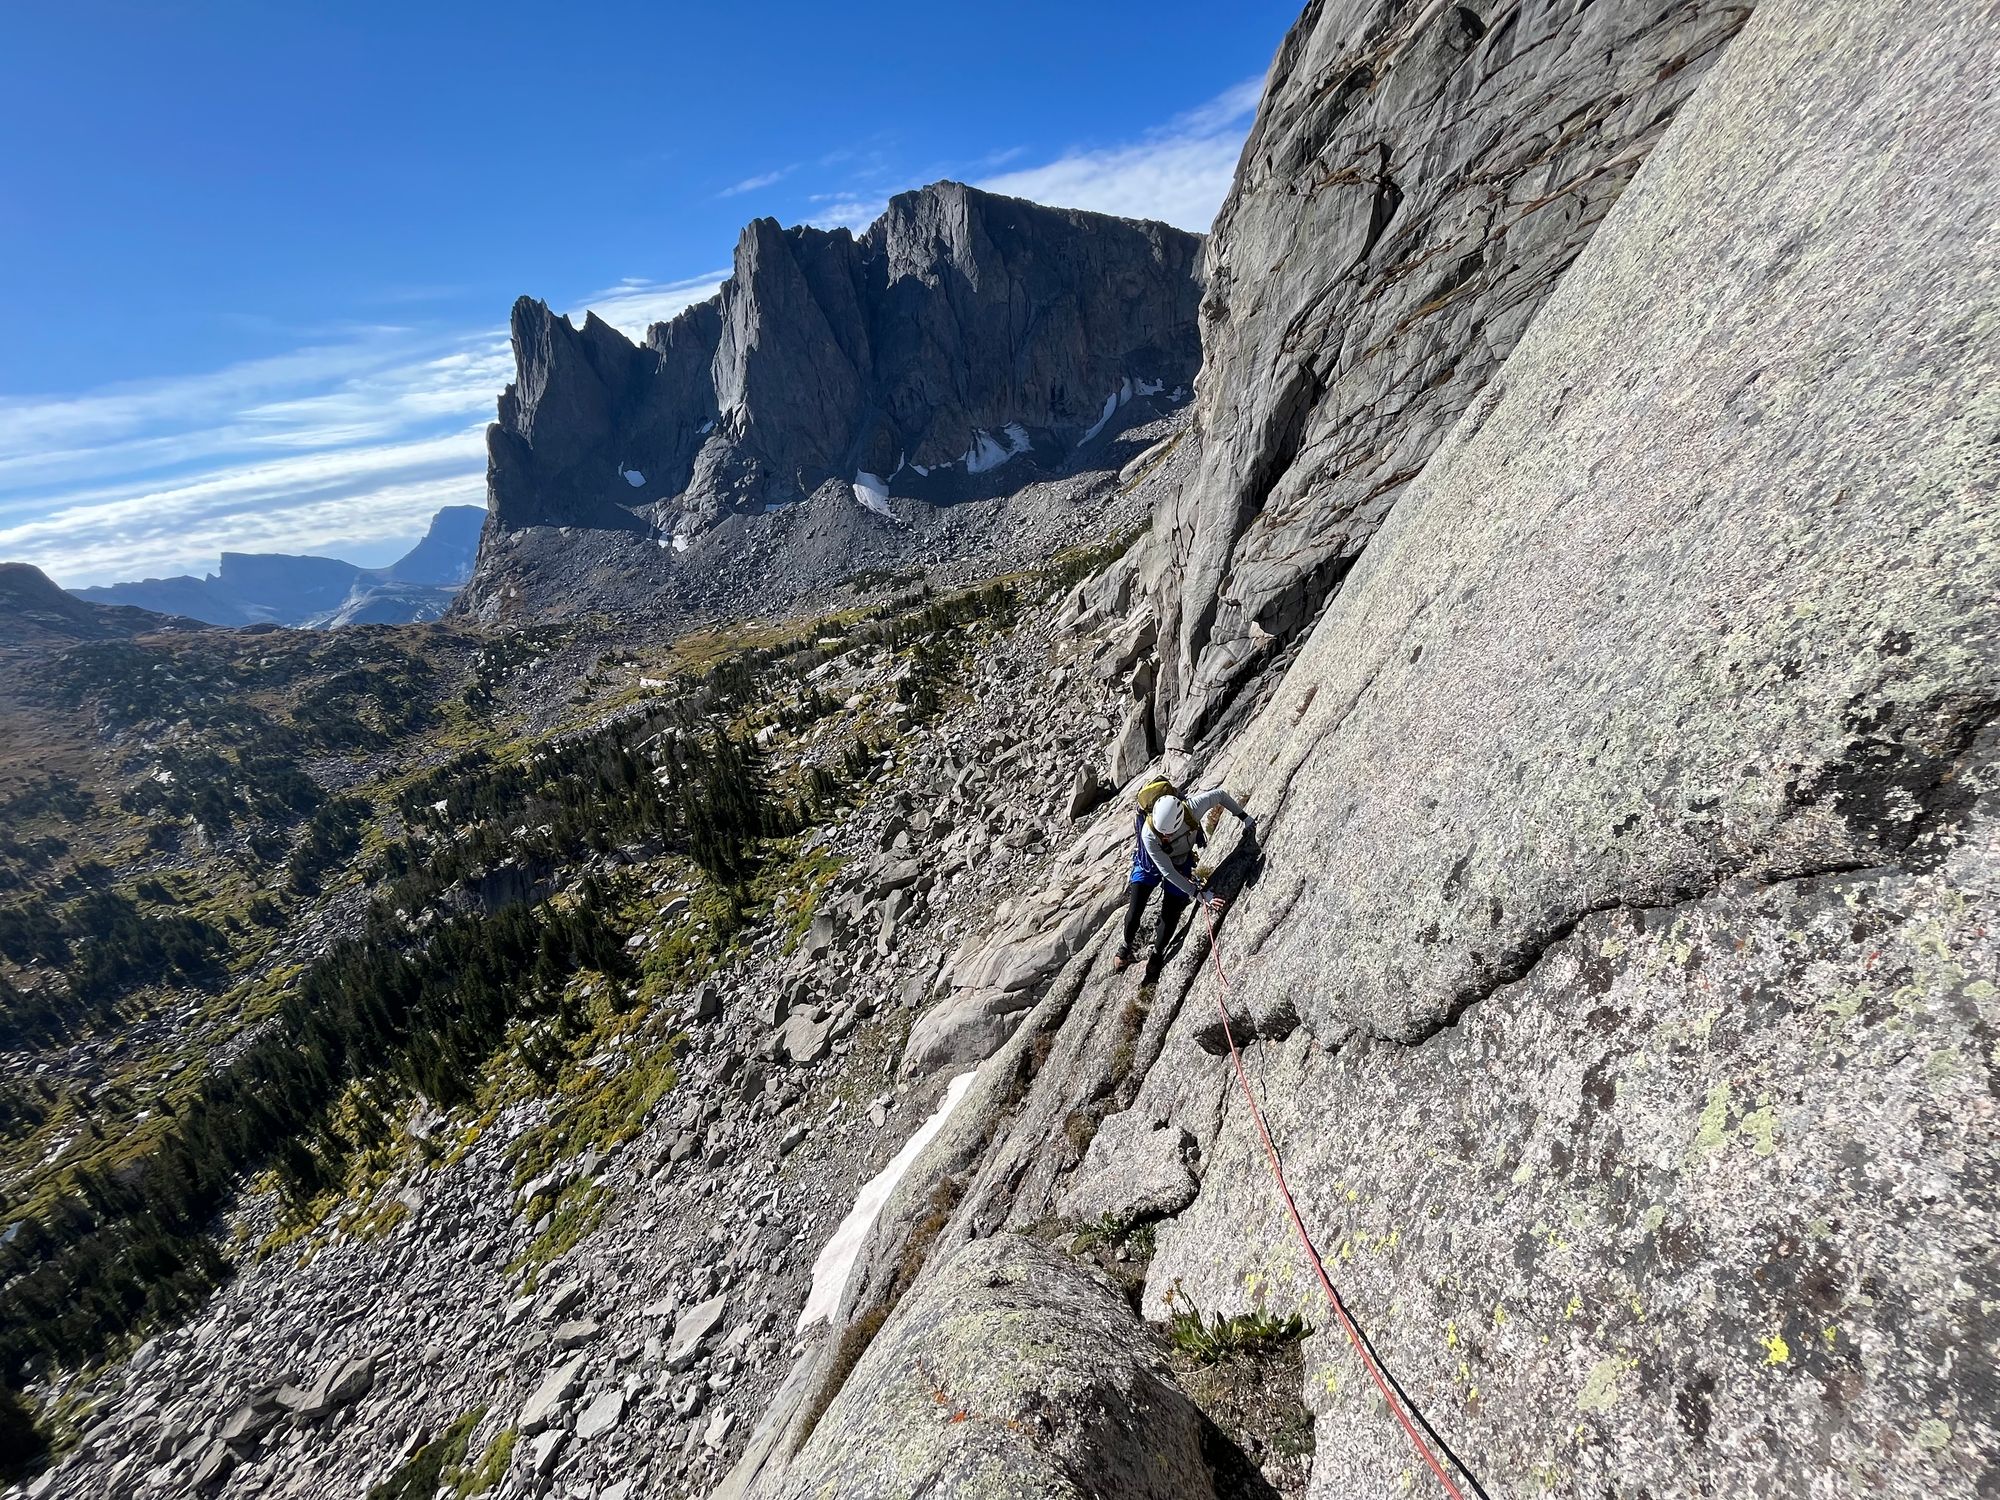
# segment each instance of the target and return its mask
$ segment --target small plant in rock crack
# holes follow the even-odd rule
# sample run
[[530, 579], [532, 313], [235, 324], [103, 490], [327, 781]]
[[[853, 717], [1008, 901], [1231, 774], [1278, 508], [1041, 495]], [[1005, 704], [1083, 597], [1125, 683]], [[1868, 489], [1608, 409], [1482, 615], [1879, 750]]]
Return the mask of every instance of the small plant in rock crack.
[[1137, 1224], [1108, 1215], [1081, 1227], [1075, 1233], [1073, 1247], [1079, 1253], [1101, 1248], [1115, 1251], [1121, 1247], [1140, 1260], [1149, 1260], [1155, 1247], [1156, 1225], [1151, 1222]]
[[1262, 1354], [1303, 1338], [1313, 1330], [1296, 1311], [1280, 1319], [1264, 1308], [1237, 1315], [1204, 1315], [1188, 1301], [1177, 1280], [1166, 1332], [1170, 1344], [1179, 1352], [1201, 1363], [1211, 1364]]

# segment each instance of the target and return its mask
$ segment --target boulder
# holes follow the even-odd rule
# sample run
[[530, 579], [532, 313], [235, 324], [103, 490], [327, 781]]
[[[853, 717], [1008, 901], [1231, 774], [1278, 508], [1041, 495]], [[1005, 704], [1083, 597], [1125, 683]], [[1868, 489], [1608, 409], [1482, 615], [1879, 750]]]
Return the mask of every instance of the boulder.
[[[373, 1387], [376, 1362], [368, 1356], [341, 1360], [327, 1366], [312, 1387], [304, 1393], [293, 1411], [299, 1421], [307, 1423], [315, 1422], [358, 1399]], [[285, 1400], [282, 1390], [278, 1399]]]
[[1191, 1166], [1197, 1157], [1195, 1138], [1181, 1126], [1127, 1111], [1106, 1116], [1095, 1134], [1062, 1202], [1062, 1216], [1075, 1222], [1133, 1224], [1176, 1214], [1193, 1201], [1200, 1187]]
[[577, 1354], [552, 1369], [520, 1409], [515, 1425], [523, 1434], [533, 1434], [550, 1425], [581, 1384], [587, 1355]]
[[861, 1357], [789, 1468], [779, 1494], [789, 1500], [828, 1495], [1023, 1495], [1058, 1500], [1199, 1500], [1217, 1493], [1207, 1455], [1227, 1446], [1171, 1379], [1161, 1346], [1127, 1307], [1114, 1285], [1060, 1253], [1025, 1237], [1003, 1234], [963, 1246], [905, 1297]]
[[687, 1369], [699, 1358], [725, 1318], [728, 1307], [727, 1294], [719, 1294], [690, 1308], [679, 1316], [665, 1358], [667, 1369], [677, 1372]]
[[718, 1020], [722, 1017], [722, 998], [720, 988], [714, 980], [707, 980], [698, 986], [694, 994], [693, 1017], [697, 1022], [706, 1023]]
[[802, 1065], [810, 1064], [825, 1056], [830, 1049], [833, 1020], [822, 1016], [815, 1009], [796, 1011], [785, 1022], [781, 1039], [781, 1050], [784, 1058], [792, 1063]]
[[279, 1386], [255, 1396], [238, 1409], [223, 1426], [219, 1435], [223, 1441], [239, 1448], [254, 1448], [268, 1431], [290, 1415], [290, 1408], [280, 1398], [285, 1387]]
[[191, 1486], [196, 1493], [212, 1493], [220, 1489], [229, 1478], [239, 1462], [238, 1454], [224, 1441], [218, 1439], [209, 1443], [202, 1451], [189, 1480]]
[[1079, 764], [1074, 773], [1066, 807], [1066, 817], [1076, 820], [1087, 816], [1116, 794], [1115, 789], [1107, 785], [1091, 765]]
[[616, 1426], [625, 1415], [626, 1399], [623, 1390], [613, 1387], [594, 1398], [578, 1415], [574, 1428], [575, 1436], [582, 1441], [589, 1441]]
[[569, 1432], [563, 1428], [553, 1428], [533, 1437], [529, 1444], [527, 1471], [530, 1478], [539, 1484], [550, 1479], [570, 1438]]
[[889, 861], [868, 872], [863, 885], [872, 900], [878, 900], [895, 892], [907, 890], [925, 880], [927, 869], [924, 860], [913, 858]]
[[1033, 995], [1020, 991], [984, 991], [954, 994], [920, 1017], [912, 1028], [899, 1065], [899, 1076], [914, 1080], [923, 1079], [951, 1066], [978, 1063], [999, 1049], [1032, 1006]]
[[563, 1318], [581, 1303], [587, 1291], [586, 1283], [580, 1278], [572, 1277], [553, 1288], [543, 1296], [537, 1306], [537, 1315], [543, 1322], [552, 1322]]
[[1146, 703], [1137, 703], [1130, 708], [1105, 752], [1105, 776], [1114, 788], [1122, 788], [1146, 768], [1155, 753], [1151, 731], [1151, 709]]
[[551, 1339], [556, 1348], [566, 1351], [581, 1347], [595, 1339], [601, 1330], [601, 1325], [594, 1319], [585, 1318], [563, 1323], [554, 1328]]

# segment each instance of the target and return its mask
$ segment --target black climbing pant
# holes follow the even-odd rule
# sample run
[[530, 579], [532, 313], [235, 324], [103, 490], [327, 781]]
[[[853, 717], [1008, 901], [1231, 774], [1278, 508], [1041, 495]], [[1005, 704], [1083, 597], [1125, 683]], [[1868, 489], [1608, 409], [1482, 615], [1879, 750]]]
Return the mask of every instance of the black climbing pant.
[[1167, 944], [1189, 902], [1189, 897], [1178, 888], [1163, 880], [1151, 882], [1133, 882], [1130, 886], [1124, 924], [1122, 951], [1129, 956], [1135, 953], [1134, 947], [1146, 906], [1154, 890], [1161, 889], [1163, 894], [1155, 929], [1152, 950], [1155, 961], [1163, 959]]

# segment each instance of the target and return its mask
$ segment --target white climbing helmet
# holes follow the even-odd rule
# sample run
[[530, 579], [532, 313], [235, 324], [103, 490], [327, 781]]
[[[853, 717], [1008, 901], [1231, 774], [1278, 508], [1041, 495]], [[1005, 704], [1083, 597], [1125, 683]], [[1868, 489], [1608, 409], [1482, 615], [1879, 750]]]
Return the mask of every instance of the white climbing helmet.
[[1162, 838], [1175, 838], [1184, 830], [1187, 820], [1186, 804], [1179, 796], [1163, 795], [1156, 800], [1152, 808], [1151, 817], [1154, 829]]

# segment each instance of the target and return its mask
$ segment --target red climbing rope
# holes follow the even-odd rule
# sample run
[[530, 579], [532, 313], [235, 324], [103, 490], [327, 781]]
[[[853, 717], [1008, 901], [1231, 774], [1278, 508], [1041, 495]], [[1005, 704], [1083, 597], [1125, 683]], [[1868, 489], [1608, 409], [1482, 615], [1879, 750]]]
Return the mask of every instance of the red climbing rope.
[[1285, 1177], [1280, 1157], [1258, 1105], [1230, 1024], [1225, 997], [1231, 986], [1222, 966], [1213, 914], [1206, 906], [1211, 955], [1221, 988], [1216, 997], [1224, 1033], [1242, 1092], [1260, 1135], [1282, 1199], [1309, 1261], [1316, 1271], [1331, 1306], [1388, 1407], [1421, 1456], [1452, 1500], [1466, 1499], [1407, 1414], [1348, 1313], [1305, 1224]]

